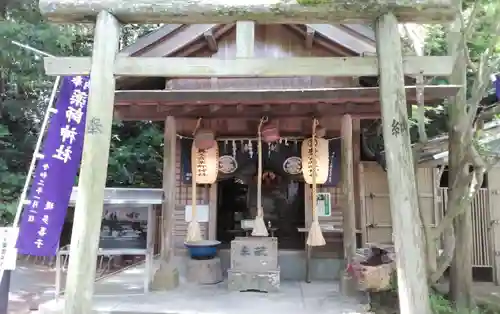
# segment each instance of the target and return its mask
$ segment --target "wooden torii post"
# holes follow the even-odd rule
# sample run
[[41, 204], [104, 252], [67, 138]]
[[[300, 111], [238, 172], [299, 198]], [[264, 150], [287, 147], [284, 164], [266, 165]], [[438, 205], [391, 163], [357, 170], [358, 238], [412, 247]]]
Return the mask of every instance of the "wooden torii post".
[[[39, 4], [42, 14], [54, 22], [72, 23], [89, 22], [96, 23], [93, 58], [49, 58], [45, 60], [46, 73], [50, 75], [92, 75], [87, 120], [87, 126], [98, 123], [100, 131], [86, 134], [75, 218], [67, 283], [64, 314], [86, 314], [91, 312], [96, 258], [98, 244], [111, 129], [111, 122], [114, 100], [114, 76], [199, 77], [361, 76], [380, 75], [380, 96], [388, 171], [394, 239], [397, 253], [398, 279], [401, 311], [410, 314], [430, 314], [425, 266], [422, 251], [421, 227], [409, 137], [403, 75], [416, 74], [450, 76], [453, 60], [448, 57], [403, 57], [397, 23], [443, 23], [453, 20], [456, 13], [450, 0], [400, 0], [396, 1], [380, 0], [353, 1], [349, 0], [312, 1], [262, 0], [245, 5], [243, 1], [179, 0], [40, 0]], [[231, 60], [220, 60], [209, 58], [151, 58], [123, 57], [117, 55], [119, 23], [177, 23], [182, 24], [205, 23], [232, 23], [239, 20], [266, 23], [376, 23], [378, 57], [340, 58], [239, 59]], [[349, 242], [345, 255], [353, 255], [353, 244]], [[173, 211], [174, 202], [170, 200], [167, 204], [166, 212]], [[352, 242], [353, 234], [348, 234], [345, 238]], [[351, 129], [346, 117], [345, 130]], [[162, 249], [172, 250], [170, 243]], [[348, 228], [353, 232], [352, 220]], [[349, 261], [353, 256], [345, 256]]]

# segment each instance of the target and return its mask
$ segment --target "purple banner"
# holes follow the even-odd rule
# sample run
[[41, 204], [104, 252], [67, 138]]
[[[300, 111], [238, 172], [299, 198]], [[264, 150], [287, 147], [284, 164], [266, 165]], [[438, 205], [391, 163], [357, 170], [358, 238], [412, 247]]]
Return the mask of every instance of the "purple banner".
[[494, 83], [495, 87], [496, 94], [497, 100], [498, 101], [500, 101], [500, 74], [497, 74], [495, 75], [496, 79]]
[[57, 112], [51, 117], [41, 152], [43, 158], [39, 159], [36, 166], [35, 174], [21, 218], [19, 235], [17, 243], [19, 253], [37, 256], [54, 256], [58, 249], [59, 241], [76, 175], [80, 165], [82, 153], [85, 127], [86, 110], [88, 97], [89, 77], [76, 76], [63, 78], [56, 104]]

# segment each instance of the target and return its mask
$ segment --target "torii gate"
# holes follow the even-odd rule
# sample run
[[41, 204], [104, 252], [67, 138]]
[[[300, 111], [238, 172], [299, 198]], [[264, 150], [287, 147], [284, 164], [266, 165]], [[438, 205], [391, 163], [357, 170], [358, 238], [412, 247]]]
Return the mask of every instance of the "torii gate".
[[[408, 314], [430, 314], [428, 303], [422, 301], [428, 298], [425, 263], [418, 251], [422, 249], [421, 222], [419, 217], [416, 187], [407, 121], [408, 117], [403, 75], [447, 76], [452, 73], [450, 57], [416, 57], [403, 59], [397, 23], [444, 23], [453, 20], [456, 14], [451, 0], [306, 0], [255, 0], [246, 2], [229, 0], [40, 0], [40, 11], [52, 21], [68, 23], [85, 22], [96, 23], [93, 53], [92, 58], [46, 58], [46, 72], [50, 75], [92, 75], [87, 115], [87, 125], [76, 210], [70, 263], [67, 282], [64, 314], [86, 314], [91, 312], [96, 257], [108, 160], [115, 89], [115, 76], [198, 77], [271, 77], [298, 76], [360, 76], [379, 75], [385, 149], [387, 158], [391, 209], [395, 247], [397, 252], [398, 280], [401, 308]], [[376, 23], [377, 57], [343, 58], [238, 59], [232, 60], [219, 60], [208, 58], [154, 58], [122, 57], [117, 55], [121, 23], [231, 23], [239, 20], [266, 23]], [[170, 223], [175, 203], [174, 190], [174, 175], [175, 157], [175, 119], [169, 116], [165, 140], [166, 162], [172, 166], [164, 176], [166, 182], [166, 223]], [[157, 275], [169, 278], [171, 286], [176, 284], [176, 269], [167, 267]], [[171, 236], [167, 231], [164, 235], [164, 258], [168, 261], [171, 250]], [[346, 251], [347, 260], [353, 257], [355, 246], [351, 245]], [[354, 195], [346, 195], [349, 200]]]

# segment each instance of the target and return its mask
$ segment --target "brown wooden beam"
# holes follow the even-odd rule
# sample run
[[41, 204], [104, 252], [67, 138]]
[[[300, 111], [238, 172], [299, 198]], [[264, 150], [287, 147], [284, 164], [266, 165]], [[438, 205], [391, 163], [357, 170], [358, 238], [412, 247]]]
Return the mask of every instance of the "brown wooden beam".
[[259, 23], [273, 24], [302, 23], [325, 23], [329, 24], [348, 23], [371, 23], [384, 12], [393, 12], [400, 23], [440, 23], [452, 21], [456, 12], [450, 0], [391, 1], [383, 0], [374, 0], [356, 1], [348, 0], [310, 1], [298, 1], [306, 4], [300, 4], [294, 1], [282, 0], [260, 0], [256, 2], [199, 0], [195, 1], [173, 0], [95, 0], [79, 1], [57, 0], [40, 0], [39, 5], [41, 13], [53, 22], [70, 23], [93, 22], [100, 11], [107, 11], [113, 14], [123, 23], [151, 24], [158, 23], [174, 23], [185, 24], [208, 23], [229, 23], [239, 20], [250, 20]]
[[[173, 113], [170, 112], [161, 112], [150, 110], [145, 110], [138, 114], [125, 113], [125, 108], [116, 108], [115, 111], [120, 115], [121, 121], [163, 121], [165, 117]], [[232, 121], [231, 123], [235, 125], [239, 124], [244, 125], [250, 120], [256, 120], [258, 125], [258, 119], [262, 117], [262, 115], [245, 116], [243, 115], [239, 116], [235, 115], [228, 116], [214, 115], [211, 116], [207, 115], [203, 117], [205, 122], [208, 119], [214, 119], [224, 121]], [[368, 112], [366, 113], [352, 113], [351, 116], [357, 119], [380, 119], [380, 113]], [[179, 122], [186, 121], [195, 121], [201, 115], [189, 115], [177, 114], [174, 110], [173, 112]], [[273, 118], [280, 119], [307, 119], [308, 123], [313, 115], [306, 116], [300, 115], [290, 115], [288, 116], [273, 116]], [[329, 116], [326, 118], [338, 118], [347, 112], [338, 111], [338, 114]], [[190, 130], [192, 133], [193, 126]]]
[[[200, 105], [212, 104], [214, 103], [222, 105], [226, 104], [245, 103], [251, 104], [268, 103], [277, 103], [282, 102], [289, 103], [293, 102], [298, 103], [308, 103], [320, 101], [330, 103], [344, 103], [348, 102], [357, 103], [367, 103], [378, 102], [379, 98], [379, 87], [353, 87], [351, 88], [332, 88], [264, 90], [158, 90], [116, 91], [116, 104], [144, 103], [172, 103]], [[452, 85], [441, 85], [439, 86], [428, 86], [424, 87], [426, 101], [430, 104], [448, 97], [455, 95], [459, 87]], [[405, 88], [408, 101], [414, 101], [416, 98], [416, 86], [408, 86]]]
[[115, 109], [122, 120], [160, 120], [165, 118], [167, 114], [177, 117], [191, 118], [202, 117], [217, 119], [231, 119], [237, 117], [256, 119], [265, 115], [278, 118], [284, 118], [325, 117], [340, 116], [344, 114], [351, 114], [358, 117], [369, 118], [378, 118], [380, 115], [380, 106], [377, 104], [341, 104], [337, 105], [325, 104], [321, 104], [321, 109], [314, 105], [298, 104], [298, 110], [293, 113], [290, 109], [290, 105], [267, 105], [246, 107], [243, 111], [238, 111], [238, 105], [228, 105], [224, 106], [212, 105], [203, 106], [183, 105], [156, 105], [152, 106], [130, 105], [124, 105], [116, 106]]
[[[220, 59], [212, 58], [171, 58], [117, 57], [115, 61], [114, 74], [118, 76], [147, 77], [273, 77], [314, 76], [336, 77], [369, 76], [377, 76], [379, 73], [377, 57], [302, 57], [273, 59], [273, 58]], [[453, 68], [453, 59], [448, 56], [405, 56], [403, 62], [404, 75], [445, 76], [449, 76]], [[44, 59], [46, 74], [60, 76], [88, 75], [90, 71], [91, 57], [66, 57], [58, 58], [50, 57]]]

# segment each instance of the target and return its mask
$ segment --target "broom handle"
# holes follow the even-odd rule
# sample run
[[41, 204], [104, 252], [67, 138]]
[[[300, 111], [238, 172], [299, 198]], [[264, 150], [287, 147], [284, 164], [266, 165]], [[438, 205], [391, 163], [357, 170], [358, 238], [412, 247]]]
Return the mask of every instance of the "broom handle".
[[316, 128], [317, 120], [315, 119], [313, 120], [312, 133], [312, 209], [313, 221], [317, 221], [317, 217], [316, 212], [317, 208], [317, 204], [316, 197], [317, 199], [316, 180], [317, 161], [316, 156]]
[[[192, 197], [192, 216], [191, 220], [197, 222], [197, 218], [196, 199], [197, 195], [196, 190], [196, 176], [198, 161], [198, 149], [195, 144], [193, 139], [193, 143], [195, 150], [194, 167], [192, 164]], [[193, 132], [193, 136], [195, 136], [201, 124], [201, 118], [198, 118], [197, 123]]]

